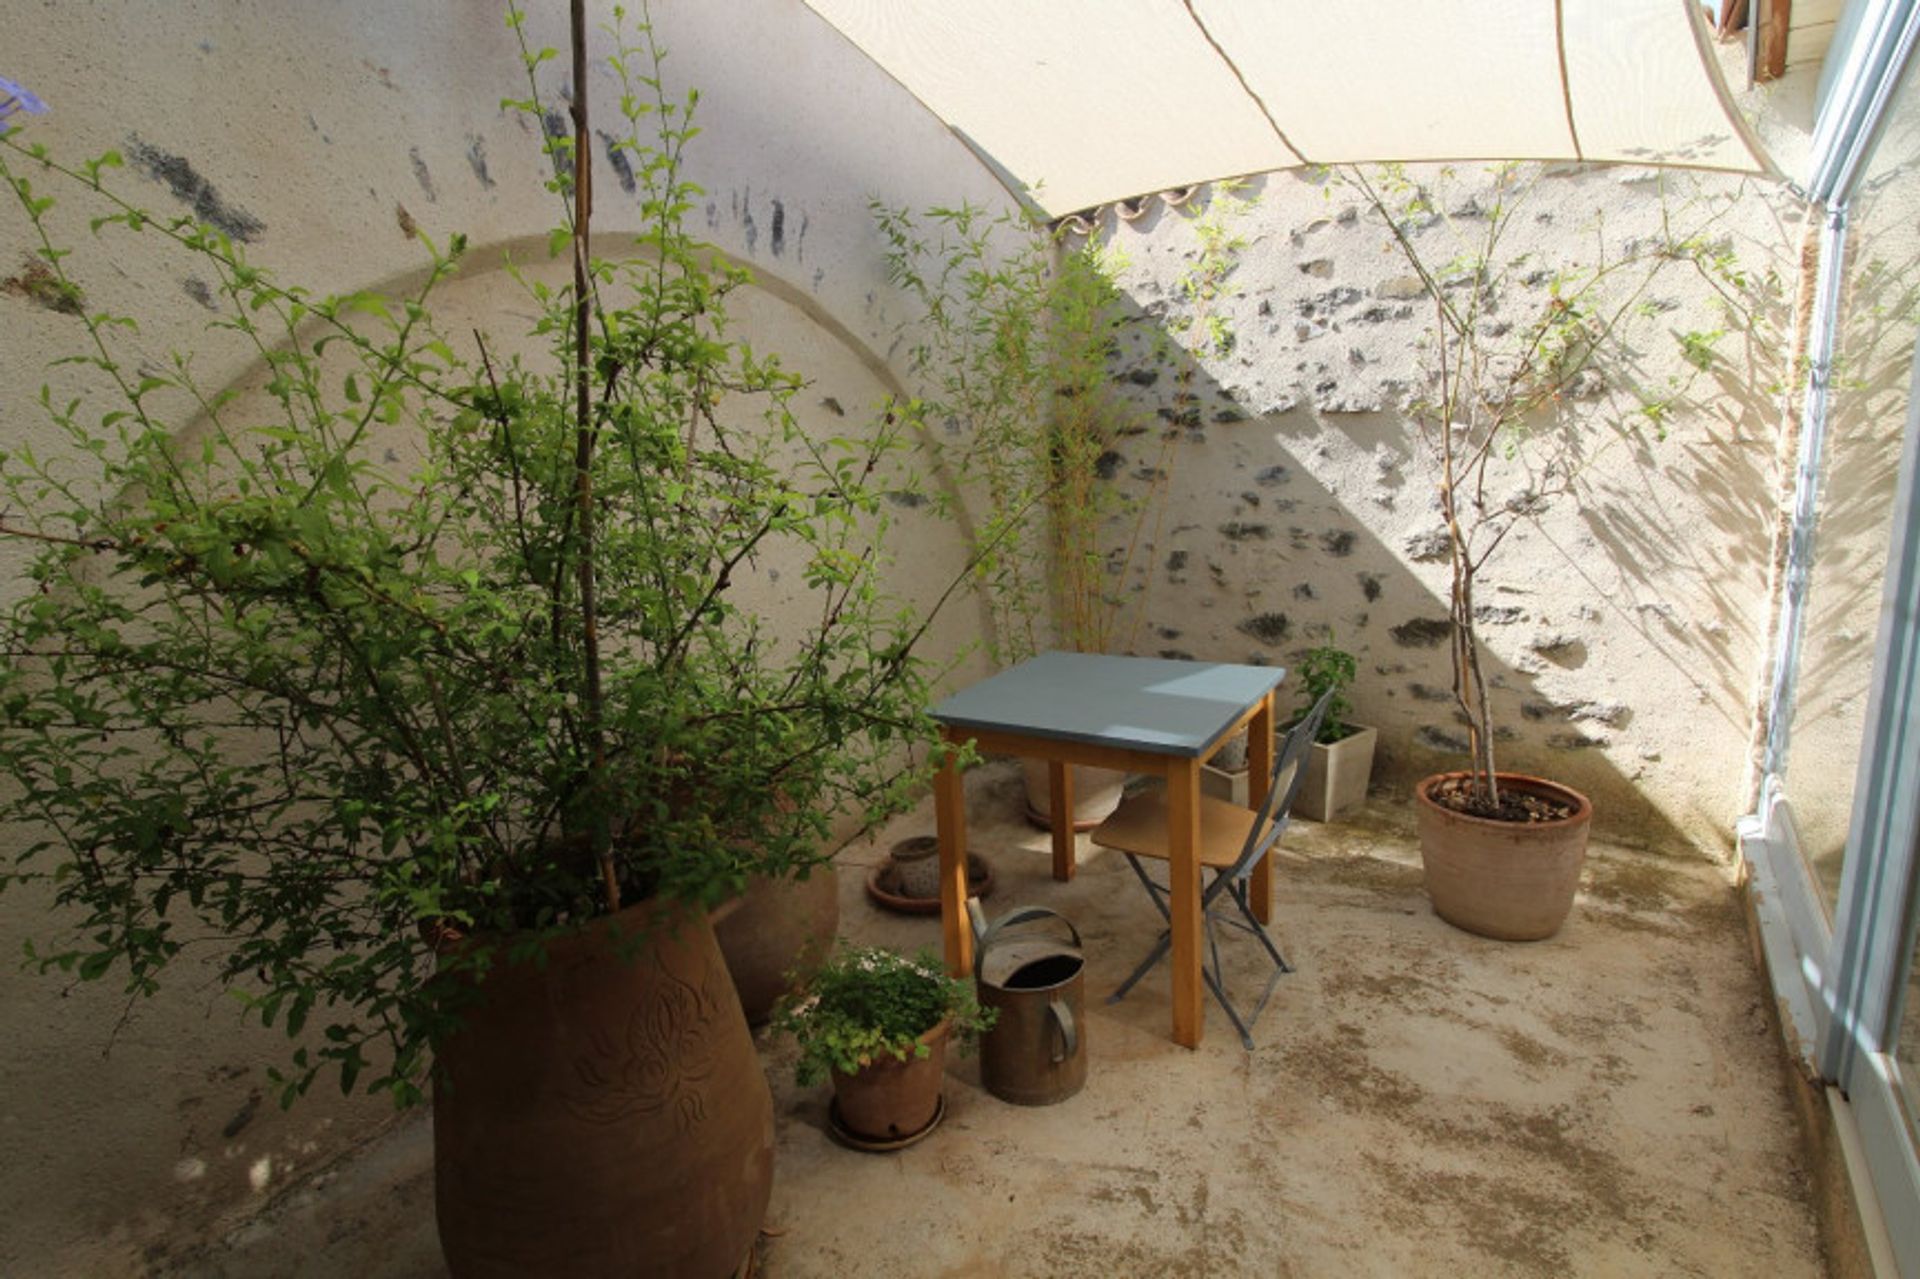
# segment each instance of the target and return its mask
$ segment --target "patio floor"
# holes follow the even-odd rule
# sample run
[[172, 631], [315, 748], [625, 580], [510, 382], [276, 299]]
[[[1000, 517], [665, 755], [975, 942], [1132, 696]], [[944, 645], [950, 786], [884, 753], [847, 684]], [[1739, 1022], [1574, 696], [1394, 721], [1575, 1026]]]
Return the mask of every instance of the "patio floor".
[[[1001, 764], [969, 776], [970, 836], [997, 874], [990, 914], [1027, 901], [1056, 907], [1079, 924], [1088, 949], [1089, 1080], [1079, 1096], [1049, 1109], [1014, 1108], [983, 1092], [971, 1057], [950, 1067], [947, 1119], [924, 1143], [889, 1157], [847, 1152], [825, 1135], [827, 1087], [795, 1088], [786, 1044], [760, 1039], [775, 1093], [779, 1145], [775, 1186], [756, 1273], [778, 1277], [876, 1275], [1767, 1275], [1780, 1279], [1824, 1274], [1805, 1167], [1761, 979], [1750, 959], [1738, 900], [1712, 865], [1595, 846], [1574, 918], [1556, 939], [1524, 946], [1481, 941], [1437, 920], [1423, 896], [1417, 852], [1391, 805], [1368, 810], [1361, 825], [1294, 824], [1277, 867], [1276, 931], [1297, 972], [1282, 980], [1246, 1054], [1219, 1008], [1209, 1005], [1205, 1046], [1190, 1053], [1171, 1044], [1165, 973], [1151, 976], [1117, 1007], [1102, 1001], [1157, 933], [1154, 912], [1120, 857], [1086, 848], [1072, 884], [1051, 882], [1045, 835], [1019, 823], [1019, 774]], [[167, 1265], [167, 1273], [198, 1276], [436, 1276], [428, 1125], [418, 1115], [208, 1245]], [[840, 856], [843, 934], [905, 949], [938, 944], [938, 921], [883, 915], [865, 900], [864, 875], [894, 839], [931, 830], [931, 804]]]

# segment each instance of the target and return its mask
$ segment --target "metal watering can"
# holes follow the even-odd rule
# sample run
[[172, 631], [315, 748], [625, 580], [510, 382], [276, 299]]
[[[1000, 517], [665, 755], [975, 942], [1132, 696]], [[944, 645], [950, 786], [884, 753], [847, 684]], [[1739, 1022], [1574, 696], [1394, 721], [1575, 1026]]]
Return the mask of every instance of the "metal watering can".
[[[1087, 1068], [1084, 1034], [1084, 959], [1078, 930], [1060, 914], [1042, 907], [1017, 907], [989, 926], [977, 897], [968, 900], [968, 913], [976, 940], [974, 970], [979, 1002], [997, 1012], [996, 1024], [980, 1038], [982, 1084], [996, 1097], [1020, 1105], [1046, 1105], [1065, 1100], [1081, 1090]], [[1063, 927], [1072, 940], [1060, 940], [1057, 927], [1039, 931], [1023, 926], [1050, 922]]]

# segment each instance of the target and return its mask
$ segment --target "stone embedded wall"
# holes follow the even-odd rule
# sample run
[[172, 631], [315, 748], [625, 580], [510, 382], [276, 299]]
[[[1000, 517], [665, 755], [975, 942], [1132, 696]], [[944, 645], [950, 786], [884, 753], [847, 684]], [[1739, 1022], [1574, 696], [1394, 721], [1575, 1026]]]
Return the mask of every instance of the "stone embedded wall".
[[[1560, 407], [1561, 420], [1583, 461], [1577, 491], [1519, 525], [1481, 576], [1477, 601], [1505, 768], [1552, 775], [1592, 794], [1604, 834], [1657, 846], [1722, 848], [1741, 808], [1756, 675], [1770, 625], [1766, 565], [1788, 291], [1800, 233], [1798, 207], [1777, 187], [1727, 178], [1560, 165], [1547, 171], [1521, 211], [1503, 258], [1516, 258], [1490, 323], [1513, 323], [1547, 297], [1552, 273], [1646, 238], [1696, 200], [1726, 201], [1729, 211], [1707, 234], [1739, 256], [1757, 326], [1750, 338], [1735, 330], [1715, 286], [1683, 263], [1658, 276], [1625, 359], [1579, 375]], [[1419, 280], [1359, 193], [1329, 175], [1298, 173], [1255, 178], [1244, 194], [1253, 204], [1230, 223], [1246, 242], [1215, 311], [1232, 333], [1229, 351], [1198, 355], [1168, 323], [1193, 309], [1179, 285], [1201, 254], [1191, 213], [1208, 199], [1104, 226], [1128, 262], [1124, 284], [1139, 313], [1114, 374], [1136, 418], [1102, 470], [1135, 497], [1164, 483], [1165, 503], [1139, 530], [1130, 517], [1111, 521], [1109, 542], [1131, 614], [1122, 630], [1131, 652], [1286, 664], [1328, 638], [1360, 656], [1357, 717], [1382, 729], [1377, 781], [1398, 794], [1427, 772], [1459, 766], [1466, 738], [1450, 700], [1446, 544], [1436, 507], [1436, 457], [1405, 407], [1428, 375], [1432, 312]], [[1443, 211], [1413, 238], [1433, 266], [1452, 259], [1449, 225], [1475, 235], [1495, 197], [1479, 169], [1463, 164]], [[1704, 371], [1685, 360], [1679, 335], [1724, 330]], [[1526, 487], [1523, 467], [1498, 468], [1496, 502]]]

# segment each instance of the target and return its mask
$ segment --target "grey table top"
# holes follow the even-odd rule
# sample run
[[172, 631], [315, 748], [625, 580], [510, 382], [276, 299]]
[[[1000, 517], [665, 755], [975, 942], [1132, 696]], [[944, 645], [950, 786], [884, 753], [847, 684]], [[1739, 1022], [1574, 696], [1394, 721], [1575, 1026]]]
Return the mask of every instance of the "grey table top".
[[1007, 669], [942, 701], [930, 713], [948, 727], [1013, 733], [1178, 756], [1198, 756], [1207, 752], [1226, 732], [1232, 721], [1283, 680], [1285, 668], [1060, 652], [1049, 652]]

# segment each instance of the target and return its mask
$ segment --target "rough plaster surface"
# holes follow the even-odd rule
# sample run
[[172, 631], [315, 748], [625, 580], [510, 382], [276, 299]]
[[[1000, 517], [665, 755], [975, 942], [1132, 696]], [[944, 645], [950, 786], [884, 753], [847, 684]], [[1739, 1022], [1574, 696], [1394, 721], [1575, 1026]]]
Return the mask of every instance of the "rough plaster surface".
[[[1572, 921], [1557, 939], [1522, 947], [1483, 941], [1449, 928], [1426, 906], [1414, 848], [1395, 832], [1297, 823], [1278, 864], [1277, 934], [1298, 972], [1283, 979], [1247, 1054], [1211, 1004], [1204, 1047], [1191, 1053], [1170, 1044], [1165, 976], [1150, 977], [1119, 1006], [1102, 1001], [1152, 939], [1157, 918], [1122, 860], [1086, 846], [1073, 884], [1051, 882], [1045, 837], [1018, 823], [1019, 773], [1002, 765], [969, 777], [971, 837], [998, 877], [990, 914], [1030, 901], [1063, 910], [1080, 928], [1088, 950], [1088, 1086], [1069, 1102], [1035, 1110], [1002, 1104], [980, 1089], [974, 1059], [949, 1065], [947, 1120], [923, 1144], [884, 1158], [844, 1151], [825, 1135], [826, 1086], [796, 1088], [788, 1043], [761, 1038], [779, 1115], [775, 1188], [756, 1273], [772, 1276], [947, 1275], [1823, 1275], [1805, 1172], [1760, 980], [1747, 958], [1740, 909], [1720, 874], [1697, 860], [1596, 847]], [[414, 1120], [203, 1248], [176, 1253], [161, 1272], [214, 1279], [351, 1274], [401, 1279], [440, 1274], [431, 1225], [431, 1146], [425, 1122]], [[931, 827], [925, 810], [840, 858], [844, 934], [900, 948], [938, 944], [935, 922], [879, 914], [863, 895], [864, 872], [891, 841]], [[1240, 987], [1260, 974], [1230, 937], [1228, 977]]]

